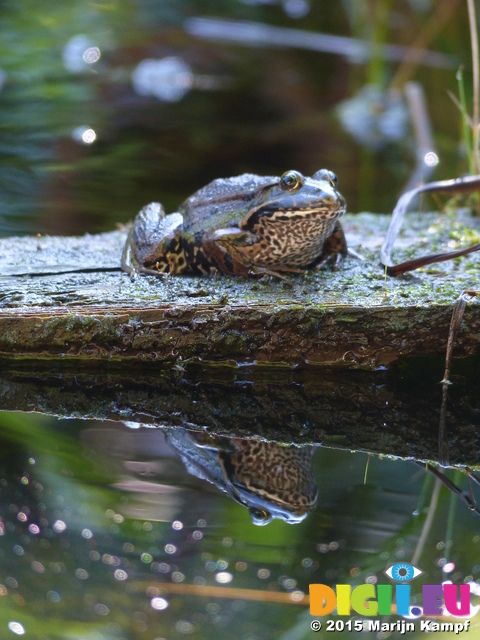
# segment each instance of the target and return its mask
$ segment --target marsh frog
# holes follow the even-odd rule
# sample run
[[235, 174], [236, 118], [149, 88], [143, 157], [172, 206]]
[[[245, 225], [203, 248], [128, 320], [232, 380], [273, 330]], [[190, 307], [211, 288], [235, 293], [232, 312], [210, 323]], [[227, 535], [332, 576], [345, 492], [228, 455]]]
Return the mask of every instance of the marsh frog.
[[219, 272], [229, 275], [246, 276], [257, 273], [301, 272], [308, 267], [318, 267], [330, 260], [334, 269], [347, 253], [346, 241], [339, 220], [346, 210], [345, 200], [336, 188], [337, 178], [330, 170], [322, 169], [309, 178], [296, 171], [287, 171], [280, 177], [245, 174], [235, 177], [215, 180], [196, 192], [181, 205], [178, 212], [166, 215], [161, 203], [150, 203], [139, 212], [128, 235], [122, 258], [122, 268], [129, 273], [141, 272], [152, 275], [194, 273], [205, 274]]
[[254, 524], [259, 525], [268, 524], [275, 517], [291, 524], [302, 522], [315, 507], [317, 496], [317, 486], [311, 467], [312, 447], [281, 446], [276, 443], [206, 435], [177, 427], [164, 430], [166, 441], [181, 457], [189, 473], [214, 484], [236, 501], [248, 508]]

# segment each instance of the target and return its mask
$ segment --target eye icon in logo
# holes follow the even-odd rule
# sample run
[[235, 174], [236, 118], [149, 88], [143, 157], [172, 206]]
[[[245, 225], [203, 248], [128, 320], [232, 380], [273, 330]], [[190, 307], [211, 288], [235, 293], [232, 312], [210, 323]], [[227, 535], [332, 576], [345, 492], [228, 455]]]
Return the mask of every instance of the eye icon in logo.
[[385, 570], [385, 574], [391, 579], [397, 582], [402, 583], [406, 583], [411, 581], [420, 576], [424, 572], [416, 567], [407, 563], [396, 563]]

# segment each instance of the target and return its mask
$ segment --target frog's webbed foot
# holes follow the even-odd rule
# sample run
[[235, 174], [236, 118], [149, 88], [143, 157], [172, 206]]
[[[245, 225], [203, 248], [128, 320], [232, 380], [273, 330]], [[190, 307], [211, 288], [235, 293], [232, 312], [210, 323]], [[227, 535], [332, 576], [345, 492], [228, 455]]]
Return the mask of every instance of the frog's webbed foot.
[[162, 271], [158, 268], [154, 269], [147, 268], [143, 266], [139, 268], [139, 271], [147, 275], [154, 276], [158, 278], [163, 278], [169, 289], [171, 289], [170, 276], [170, 272]]
[[139, 273], [150, 275], [157, 277], [163, 277], [169, 289], [171, 286], [170, 284], [169, 273], [145, 267], [133, 259], [132, 258], [131, 246], [127, 243], [125, 246], [122, 256], [121, 269], [128, 273], [132, 282], [136, 279]]
[[288, 282], [288, 278], [283, 273], [301, 274], [303, 275], [307, 272], [303, 269], [292, 267], [282, 266], [276, 270], [265, 267], [252, 266], [249, 271], [249, 275], [255, 275], [260, 277], [265, 276], [271, 276]]
[[314, 270], [318, 271], [324, 267], [329, 264], [332, 271], [337, 271], [341, 262], [342, 262], [344, 255], [338, 254], [329, 254], [325, 256], [323, 253], [321, 258], [314, 266]]
[[162, 277], [168, 280], [169, 274], [161, 270], [160, 266], [157, 262], [157, 268], [154, 269], [146, 267], [137, 261], [132, 254], [132, 248], [129, 236], [122, 252], [121, 266], [122, 270], [129, 274], [132, 281], [136, 279], [137, 275], [141, 273], [158, 277]]
[[257, 276], [259, 277], [270, 276], [286, 281], [289, 279], [278, 272], [267, 268], [259, 267], [252, 266], [248, 271], [248, 275]]

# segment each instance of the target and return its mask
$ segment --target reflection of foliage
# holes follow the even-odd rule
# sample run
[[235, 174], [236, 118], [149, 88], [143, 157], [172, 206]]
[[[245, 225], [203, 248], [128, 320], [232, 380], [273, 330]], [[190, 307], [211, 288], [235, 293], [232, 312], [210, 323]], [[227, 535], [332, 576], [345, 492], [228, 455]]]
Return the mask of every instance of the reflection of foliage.
[[[431, 493], [431, 479], [409, 462], [371, 459], [366, 486], [364, 482], [365, 455], [325, 449], [316, 451], [313, 460], [320, 492], [318, 509], [304, 522], [293, 527], [277, 521], [263, 528], [253, 527], [247, 510], [182, 471], [180, 460], [152, 454], [154, 439], [161, 431], [94, 425], [87, 433], [79, 422], [62, 421], [26, 414], [1, 414], [0, 534], [0, 592], [8, 591], [1, 599], [0, 630], [11, 620], [21, 622], [30, 638], [94, 638], [97, 631], [105, 640], [155, 637], [160, 633], [181, 638], [186, 631], [196, 640], [211, 638], [221, 627], [224, 640], [235, 640], [246, 633], [295, 640], [310, 637], [309, 614], [302, 606], [269, 602], [262, 592], [286, 594], [298, 591], [308, 593], [309, 583], [360, 583], [380, 574], [394, 560], [411, 558], [422, 530]], [[419, 563], [427, 582], [441, 582], [443, 557], [457, 566], [449, 577], [460, 583], [469, 575], [476, 577], [477, 518], [457, 504], [454, 530], [447, 530], [451, 506], [446, 489], [441, 490], [432, 528]], [[221, 588], [227, 598], [216, 597], [215, 590], [192, 594], [191, 585]], [[120, 480], [125, 488], [130, 478], [131, 491], [109, 488], [109, 484]], [[176, 495], [175, 501], [165, 502], [162, 518], [162, 495]], [[253, 599], [242, 599], [240, 589], [249, 589]], [[418, 501], [425, 476], [425, 500]], [[103, 432], [102, 447], [93, 436]], [[79, 436], [88, 448], [83, 456]], [[40, 532], [32, 532], [29, 525], [38, 525]], [[161, 587], [172, 583], [172, 591]]]

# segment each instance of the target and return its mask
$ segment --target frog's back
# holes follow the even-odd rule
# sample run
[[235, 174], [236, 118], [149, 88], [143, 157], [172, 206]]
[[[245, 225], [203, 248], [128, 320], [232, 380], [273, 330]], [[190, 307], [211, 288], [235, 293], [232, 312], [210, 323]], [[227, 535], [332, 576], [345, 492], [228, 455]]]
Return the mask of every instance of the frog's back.
[[258, 189], [264, 185], [268, 185], [278, 180], [278, 178], [247, 173], [234, 177], [217, 179], [197, 191], [180, 206], [179, 211], [183, 216], [183, 225], [184, 233], [194, 235], [210, 229], [224, 228], [234, 225], [241, 220], [249, 208], [251, 203], [258, 194]]

